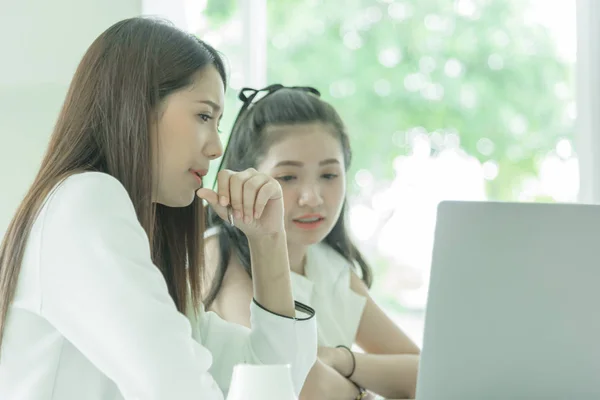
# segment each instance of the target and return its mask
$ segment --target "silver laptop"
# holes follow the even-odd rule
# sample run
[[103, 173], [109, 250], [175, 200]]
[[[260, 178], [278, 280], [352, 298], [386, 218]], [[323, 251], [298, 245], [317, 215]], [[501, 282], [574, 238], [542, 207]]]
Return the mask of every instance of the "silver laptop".
[[417, 387], [417, 400], [570, 399], [600, 399], [600, 206], [479, 202], [443, 202], [438, 209], [422, 356]]

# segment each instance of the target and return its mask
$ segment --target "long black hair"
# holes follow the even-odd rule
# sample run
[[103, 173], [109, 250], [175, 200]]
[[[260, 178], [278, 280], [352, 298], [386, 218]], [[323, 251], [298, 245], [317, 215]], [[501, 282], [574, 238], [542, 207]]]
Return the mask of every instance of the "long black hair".
[[188, 295], [192, 297], [194, 312], [201, 303], [201, 280], [203, 268], [203, 208], [201, 200], [196, 198], [190, 206], [174, 208], [152, 203], [152, 152], [150, 126], [158, 120], [160, 103], [171, 94], [184, 89], [192, 83], [194, 74], [210, 66], [217, 68], [226, 88], [225, 67], [221, 56], [215, 49], [193, 36], [176, 28], [170, 23], [158, 19], [137, 17], [117, 22], [102, 33], [89, 47], [75, 72], [38, 173], [13, 218], [0, 245], [0, 345], [10, 306], [13, 300], [28, 238], [38, 214], [52, 188], [65, 178], [81, 171], [96, 171], [108, 174], [119, 180], [128, 192], [139, 221], [149, 238], [152, 259], [164, 276], [169, 292], [178, 310], [184, 313], [189, 309]]
[[[249, 168], [255, 168], [266, 154], [272, 142], [265, 134], [265, 130], [268, 126], [313, 123], [317, 122], [331, 126], [341, 142], [346, 170], [350, 167], [351, 152], [348, 134], [340, 116], [332, 106], [321, 99], [319, 91], [309, 87], [285, 87], [279, 83], [259, 90], [246, 88], [241, 90], [239, 97], [243, 104], [233, 126], [229, 141], [219, 168], [240, 171]], [[219, 251], [219, 263], [209, 292], [204, 301], [206, 308], [210, 307], [220, 291], [231, 257], [235, 255], [251, 278], [251, 265], [248, 241], [243, 232], [223, 220], [209, 207], [207, 220], [210, 227], [218, 227]], [[346, 216], [347, 204], [345, 200], [341, 213], [335, 225], [323, 241], [351, 263], [359, 266], [362, 279], [369, 288], [372, 282], [372, 270], [360, 252], [350, 239], [346, 227]], [[255, 98], [264, 93], [263, 97], [255, 102]]]

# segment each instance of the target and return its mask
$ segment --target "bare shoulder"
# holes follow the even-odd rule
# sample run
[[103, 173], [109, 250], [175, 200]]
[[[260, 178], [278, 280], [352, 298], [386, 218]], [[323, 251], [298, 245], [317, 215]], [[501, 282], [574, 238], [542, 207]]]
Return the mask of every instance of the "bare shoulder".
[[217, 233], [213, 235], [207, 236], [204, 239], [204, 252], [205, 266], [208, 273], [209, 271], [213, 275], [217, 268], [220, 261], [219, 238]]
[[[218, 234], [212, 234], [204, 238], [204, 257], [207, 271], [214, 276], [220, 265], [221, 259], [220, 239]], [[238, 281], [251, 282], [250, 276], [248, 274], [244, 269], [239, 259], [234, 254], [230, 258], [224, 278], [224, 285], [235, 283]]]
[[219, 247], [219, 239], [217, 235], [204, 237], [204, 263], [203, 268], [202, 291], [202, 297], [206, 298], [210, 291], [218, 269], [220, 260]]
[[370, 297], [369, 290], [363, 280], [358, 276], [354, 270], [350, 270], [350, 286], [351, 290], [358, 294], [368, 298]]
[[[229, 261], [220, 289], [209, 309], [220, 315], [223, 319], [249, 326], [250, 317], [249, 312], [249, 306], [253, 297], [253, 290], [252, 281], [249, 275], [245, 270], [237, 257], [232, 256]], [[218, 235], [213, 235], [205, 239], [205, 254], [206, 276], [212, 282], [220, 266], [220, 252], [219, 239]]]

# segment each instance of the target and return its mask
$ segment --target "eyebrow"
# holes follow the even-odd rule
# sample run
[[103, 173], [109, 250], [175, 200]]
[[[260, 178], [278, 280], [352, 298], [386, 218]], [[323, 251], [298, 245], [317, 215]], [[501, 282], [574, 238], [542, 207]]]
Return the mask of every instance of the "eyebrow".
[[209, 100], [199, 100], [196, 102], [200, 103], [205, 104], [210, 106], [217, 112], [221, 110], [221, 106], [214, 102]]
[[[287, 160], [279, 162], [274, 167], [289, 166], [301, 167], [304, 165], [302, 162], [296, 161]], [[340, 164], [340, 162], [336, 159], [327, 159], [320, 162], [319, 163], [320, 166], [322, 166], [334, 164]]]

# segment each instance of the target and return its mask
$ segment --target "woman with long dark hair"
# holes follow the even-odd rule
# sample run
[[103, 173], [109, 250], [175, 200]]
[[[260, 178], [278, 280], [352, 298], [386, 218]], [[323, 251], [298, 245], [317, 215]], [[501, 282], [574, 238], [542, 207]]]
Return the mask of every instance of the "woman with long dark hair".
[[[294, 387], [298, 394], [316, 357], [316, 326], [312, 310], [292, 300], [280, 185], [268, 175], [249, 169], [240, 172], [220, 171], [217, 192], [202, 186], [210, 160], [220, 157], [222, 148], [217, 131], [223, 108], [226, 76], [221, 56], [206, 43], [161, 21], [134, 17], [114, 24], [97, 38], [85, 54], [75, 74], [37, 176], [13, 218], [0, 247], [0, 399], [129, 400], [222, 399], [230, 380], [233, 367], [236, 363], [291, 364]], [[212, 209], [247, 235], [254, 279], [251, 329], [243, 329], [204, 311], [199, 293], [202, 286], [204, 213], [202, 198], [212, 205]]]
[[[244, 103], [233, 128], [221, 167], [228, 170], [241, 170], [253, 168], [274, 178], [281, 184], [284, 201], [284, 218], [294, 297], [315, 309], [318, 329], [319, 359], [309, 375], [301, 394], [301, 399], [347, 399], [362, 398], [366, 389], [389, 398], [413, 398], [415, 393], [419, 349], [393, 321], [378, 307], [369, 294], [372, 278], [372, 269], [351, 240], [346, 227], [346, 173], [351, 161], [351, 148], [345, 126], [335, 109], [321, 98], [318, 90], [308, 87], [287, 88], [277, 84], [260, 90], [246, 89], [239, 94]], [[205, 305], [230, 321], [249, 326], [248, 307], [252, 294], [254, 264], [250, 256], [249, 239], [243, 231], [225, 223], [209, 208], [211, 228], [207, 231], [206, 247], [207, 267], [214, 277], [210, 289], [205, 294]], [[354, 352], [353, 345], [359, 346], [363, 352]]]

